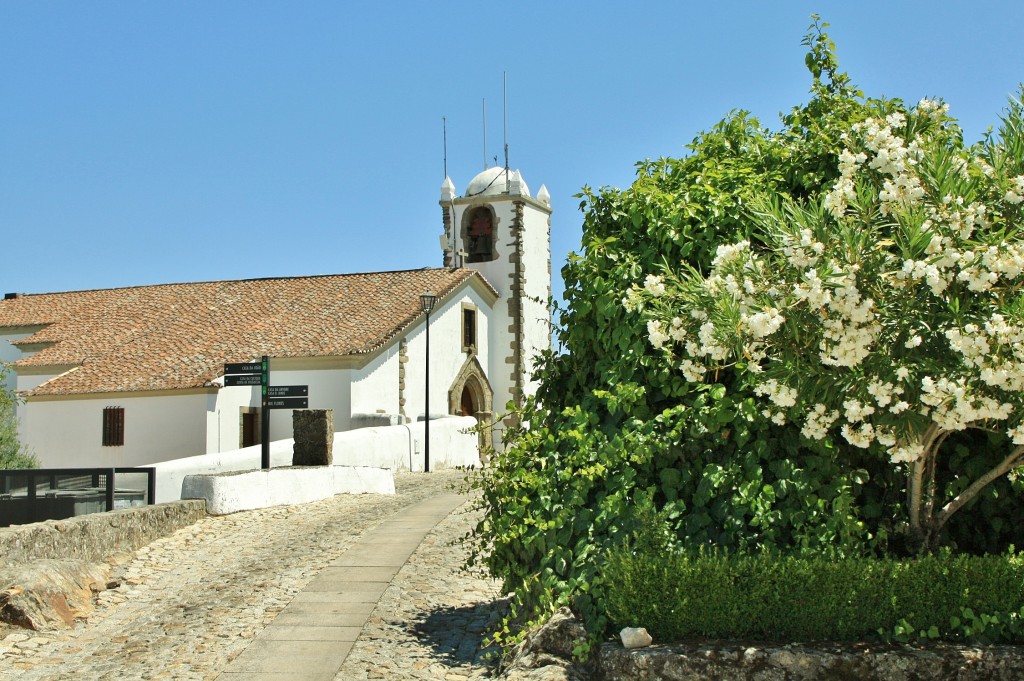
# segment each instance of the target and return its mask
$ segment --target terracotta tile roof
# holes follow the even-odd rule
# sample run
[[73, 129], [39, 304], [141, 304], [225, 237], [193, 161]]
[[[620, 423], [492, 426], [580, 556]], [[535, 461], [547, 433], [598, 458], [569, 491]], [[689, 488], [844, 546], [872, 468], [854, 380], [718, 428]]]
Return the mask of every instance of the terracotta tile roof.
[[40, 385], [27, 395], [51, 395], [198, 388], [222, 373], [223, 362], [248, 361], [266, 354], [272, 357], [310, 357], [366, 354], [379, 349], [421, 316], [418, 294], [430, 290], [442, 298], [475, 276], [490, 290], [494, 291], [476, 271], [465, 269], [423, 269], [406, 271], [161, 285], [114, 289], [26, 295], [0, 301], [0, 328], [46, 326], [19, 341], [15, 345], [52, 344], [15, 363], [15, 367], [78, 367]]

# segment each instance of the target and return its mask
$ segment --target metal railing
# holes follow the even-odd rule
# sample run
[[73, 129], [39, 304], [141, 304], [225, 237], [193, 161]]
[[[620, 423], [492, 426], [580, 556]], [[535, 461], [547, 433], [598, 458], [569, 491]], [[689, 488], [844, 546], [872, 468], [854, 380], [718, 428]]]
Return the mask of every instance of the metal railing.
[[[0, 470], [0, 527], [35, 522], [50, 519], [56, 520], [91, 513], [113, 510], [117, 508], [154, 504], [155, 500], [155, 468], [115, 467], [106, 468], [16, 469]], [[141, 476], [146, 478], [144, 488], [118, 487], [116, 483]]]

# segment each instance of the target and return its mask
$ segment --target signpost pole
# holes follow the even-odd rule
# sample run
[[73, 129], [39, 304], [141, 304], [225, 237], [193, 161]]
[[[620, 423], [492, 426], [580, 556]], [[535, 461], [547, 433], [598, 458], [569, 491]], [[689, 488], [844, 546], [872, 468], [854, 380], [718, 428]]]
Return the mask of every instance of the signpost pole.
[[270, 414], [268, 393], [269, 379], [269, 356], [262, 356], [261, 384], [261, 468], [268, 471], [271, 467], [270, 458]]

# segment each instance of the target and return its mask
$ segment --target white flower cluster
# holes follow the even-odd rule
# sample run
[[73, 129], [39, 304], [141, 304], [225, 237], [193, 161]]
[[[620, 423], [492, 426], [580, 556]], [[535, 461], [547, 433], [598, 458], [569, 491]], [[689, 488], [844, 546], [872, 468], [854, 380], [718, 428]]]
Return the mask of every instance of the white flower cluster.
[[[867, 392], [872, 396], [879, 407], [884, 408], [893, 403], [895, 396], [899, 396], [904, 394], [905, 390], [903, 386], [876, 379], [868, 382]], [[899, 410], [893, 413], [901, 412], [906, 407], [900, 408], [897, 406], [901, 403], [897, 403], [893, 406]]]
[[876, 412], [873, 406], [855, 399], [850, 399], [843, 402], [844, 415], [848, 422], [854, 423], [863, 421], [869, 416]]
[[980, 369], [979, 377], [983, 383], [990, 387], [1012, 392], [1024, 391], [1024, 328], [1010, 324], [1003, 315], [995, 314], [982, 325], [966, 324], [963, 329], [952, 328], [945, 331], [950, 347], [961, 355], [966, 365]]
[[644, 293], [656, 298], [663, 297], [666, 293], [666, 288], [663, 277], [656, 275], [647, 275], [642, 289], [635, 284], [628, 290], [622, 299], [621, 303], [627, 312], [635, 312], [644, 310]]
[[[934, 296], [941, 297], [950, 285], [955, 281], [965, 284], [970, 291], [977, 293], [989, 291], [999, 284], [1001, 279], [1016, 280], [1024, 271], [1024, 249], [1017, 243], [1012, 243], [960, 250], [957, 238], [968, 239], [976, 227], [988, 225], [986, 206], [975, 202], [963, 209], [931, 211], [934, 218], [928, 218], [922, 225], [922, 229], [934, 230], [924, 253], [929, 257], [925, 260], [906, 259], [894, 276], [897, 282], [924, 281]], [[941, 227], [953, 236], [943, 236], [935, 231]], [[950, 200], [945, 203], [955, 204], [957, 200]]]
[[948, 113], [949, 105], [938, 100], [933, 100], [926, 98], [922, 98], [919, 102], [916, 108], [917, 112], [929, 116], [934, 122], [941, 122], [942, 118]]
[[720, 268], [725, 266], [732, 262], [743, 258], [749, 251], [749, 241], [742, 241], [731, 245], [719, 245], [716, 250], [716, 256], [712, 263], [712, 268]]
[[870, 447], [875, 438], [875, 431], [873, 425], [867, 422], [863, 422], [859, 426], [854, 427], [850, 424], [844, 424], [841, 429], [841, 433], [846, 440], [852, 445], [861, 448], [866, 448]]
[[[1024, 445], [1024, 322], [1008, 300], [1024, 287], [1024, 242], [1017, 233], [1017, 204], [1024, 204], [1024, 175], [1006, 178], [1004, 166], [963, 154], [943, 157], [940, 168], [924, 157], [925, 142], [904, 131], [946, 124], [946, 104], [924, 99], [917, 106], [915, 125], [908, 125], [901, 113], [855, 125], [839, 158], [839, 178], [826, 197], [826, 208], [838, 219], [853, 206], [869, 221], [872, 239], [848, 238], [852, 230], [866, 229], [858, 223], [792, 224], [782, 212], [764, 224], [768, 249], [752, 251], [748, 241], [718, 246], [710, 277], [677, 281], [681, 289], [667, 292], [664, 278], [649, 274], [622, 298], [627, 310], [651, 309], [661, 316], [647, 322], [647, 338], [689, 382], [703, 382], [710, 372], [729, 360], [746, 367], [756, 395], [765, 397], [762, 414], [779, 424], [794, 418], [805, 437], [819, 441], [838, 431], [852, 446], [884, 449], [893, 464], [917, 463], [931, 455], [917, 438], [922, 417], [946, 432], [1005, 420], [1008, 435], [1017, 445]], [[798, 395], [795, 381], [780, 376], [801, 376], [811, 374]], [[872, 206], [861, 206], [867, 186], [873, 187]], [[979, 197], [1003, 198], [986, 207]], [[835, 396], [836, 386], [854, 386]], [[948, 189], [934, 188], [937, 176]], [[896, 216], [879, 220], [879, 212]]]
[[707, 357], [713, 360], [722, 361], [728, 358], [729, 352], [727, 348], [719, 343], [715, 337], [716, 327], [711, 321], [707, 321], [701, 325], [698, 334], [699, 344], [691, 342], [687, 343], [687, 351], [691, 356], [700, 357]]
[[643, 299], [641, 289], [633, 285], [626, 293], [621, 302], [626, 311], [631, 313], [639, 311], [643, 309]]
[[648, 320], [647, 325], [648, 339], [651, 345], [656, 349], [661, 349], [669, 339], [669, 335], [664, 331], [662, 323], [658, 320]]
[[824, 200], [824, 206], [837, 219], [841, 218], [845, 213], [849, 202], [856, 198], [856, 192], [853, 178], [859, 166], [867, 162], [867, 155], [862, 152], [855, 154], [845, 148], [839, 155], [839, 163], [840, 177], [836, 182], [831, 192], [827, 194]]
[[785, 317], [774, 306], [760, 312], [750, 315], [744, 313], [741, 317], [741, 322], [755, 339], [762, 339], [769, 336], [777, 331], [785, 321]]
[[804, 436], [816, 440], [822, 440], [827, 434], [828, 430], [839, 417], [839, 412], [834, 410], [830, 410], [823, 404], [818, 403], [804, 416], [804, 424], [801, 431]]
[[922, 443], [911, 443], [909, 444], [903, 444], [892, 447], [888, 450], [890, 457], [890, 461], [895, 464], [906, 463], [912, 463], [918, 461], [924, 453], [924, 448]]
[[707, 369], [702, 365], [696, 363], [689, 359], [684, 359], [680, 365], [680, 369], [688, 382], [702, 382]]
[[1013, 404], [1001, 402], [989, 396], [980, 394], [970, 389], [963, 377], [953, 378], [942, 376], [936, 380], [929, 376], [924, 376], [921, 381], [921, 402], [931, 408], [928, 413], [932, 421], [944, 430], [955, 431], [963, 430], [973, 423], [989, 420], [1006, 420], [1013, 411]]
[[793, 293], [797, 299], [806, 301], [808, 305], [811, 309], [822, 308], [830, 303], [832, 299], [832, 295], [831, 290], [825, 287], [823, 282], [814, 268], [808, 268], [803, 275], [804, 282], [794, 284], [793, 289]]
[[755, 387], [754, 391], [756, 395], [767, 396], [775, 404], [782, 408], [786, 408], [794, 406], [799, 392], [794, 388], [781, 384], [775, 379], [769, 379]]
[[874, 301], [870, 298], [863, 298], [856, 285], [856, 276], [851, 273], [839, 279], [837, 287], [828, 305], [828, 311], [822, 315], [823, 337], [819, 345], [821, 362], [826, 365], [851, 367], [859, 364], [870, 354], [870, 349], [882, 331], [874, 312]]
[[859, 135], [865, 147], [872, 153], [870, 157], [862, 151], [856, 154], [845, 148], [839, 155], [840, 177], [825, 198], [825, 207], [838, 219], [845, 213], [848, 203], [856, 197], [854, 176], [858, 168], [864, 164], [884, 175], [883, 186], [878, 196], [882, 213], [890, 213], [894, 205], [908, 206], [919, 202], [926, 194], [914, 169], [923, 155], [920, 139], [914, 139], [908, 146], [903, 138], [893, 132], [893, 128], [903, 127], [905, 120], [903, 114], [897, 112], [887, 116], [883, 122], [871, 117], [853, 126], [851, 130]]
[[665, 295], [666, 289], [663, 278], [661, 276], [653, 275], [647, 275], [644, 284], [644, 289], [651, 295], [656, 298]]
[[1004, 196], [1004, 200], [1008, 203], [1015, 205], [1020, 204], [1024, 199], [1024, 175], [1013, 178], [1013, 187], [1007, 191]]
[[799, 233], [799, 239], [788, 237], [783, 240], [783, 253], [791, 265], [797, 268], [814, 267], [825, 250], [825, 245], [814, 239], [810, 229], [802, 229]]

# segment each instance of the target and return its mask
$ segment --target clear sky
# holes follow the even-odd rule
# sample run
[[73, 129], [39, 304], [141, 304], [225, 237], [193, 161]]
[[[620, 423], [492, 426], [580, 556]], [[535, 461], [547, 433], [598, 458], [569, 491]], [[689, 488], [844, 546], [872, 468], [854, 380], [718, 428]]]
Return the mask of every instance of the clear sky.
[[841, 66], [869, 96], [944, 97], [972, 142], [994, 123], [1024, 77], [1024, 4], [1017, 0], [929, 1], [621, 2], [588, 1], [508, 2], [177, 1], [147, 2], [0, 0], [0, 292], [44, 292], [177, 282], [404, 269], [440, 265], [441, 212], [437, 202], [444, 175], [442, 116], [447, 118], [447, 169], [460, 194], [485, 164], [482, 107], [486, 99], [486, 157], [502, 163], [502, 79], [507, 73], [507, 126], [511, 167], [519, 169], [533, 193], [546, 183], [552, 197], [552, 255], [555, 278], [569, 251], [579, 249], [581, 217], [574, 194], [583, 186], [628, 186], [639, 159], [684, 154], [684, 145], [736, 107], [749, 110], [775, 129], [779, 114], [807, 100], [810, 80], [800, 42], [815, 11], [830, 23]]

